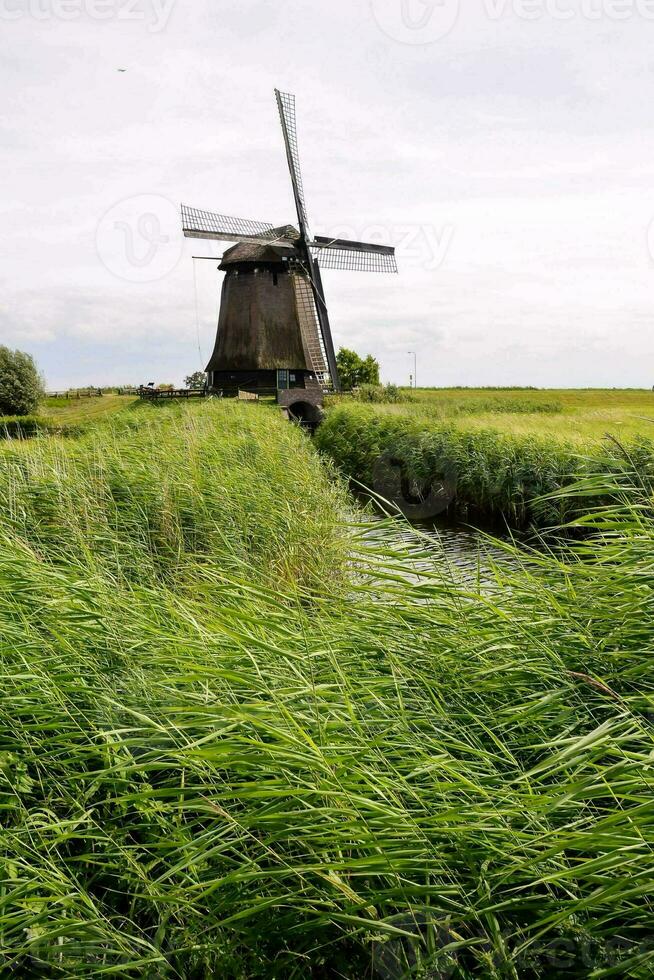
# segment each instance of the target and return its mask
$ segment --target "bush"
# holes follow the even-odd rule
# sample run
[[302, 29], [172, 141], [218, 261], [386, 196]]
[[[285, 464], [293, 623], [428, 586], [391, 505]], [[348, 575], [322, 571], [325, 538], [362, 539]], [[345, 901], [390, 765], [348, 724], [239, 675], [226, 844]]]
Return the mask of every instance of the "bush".
[[28, 354], [17, 350], [13, 351], [5, 346], [0, 346], [0, 415], [24, 416], [32, 414], [38, 406], [39, 402], [44, 396], [43, 384], [33, 358]]
[[391, 384], [384, 385], [366, 384], [362, 384], [354, 393], [354, 398], [360, 402], [384, 404], [399, 403], [412, 400], [410, 395], [400, 389], [397, 385]]

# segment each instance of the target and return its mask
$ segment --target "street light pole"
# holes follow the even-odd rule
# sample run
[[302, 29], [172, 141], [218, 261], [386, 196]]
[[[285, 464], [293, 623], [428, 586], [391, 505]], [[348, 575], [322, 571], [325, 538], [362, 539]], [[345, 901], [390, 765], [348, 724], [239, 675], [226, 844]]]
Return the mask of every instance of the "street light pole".
[[414, 388], [417, 388], [417, 354], [413, 351], [409, 351], [408, 354], [414, 356], [414, 363], [413, 384]]

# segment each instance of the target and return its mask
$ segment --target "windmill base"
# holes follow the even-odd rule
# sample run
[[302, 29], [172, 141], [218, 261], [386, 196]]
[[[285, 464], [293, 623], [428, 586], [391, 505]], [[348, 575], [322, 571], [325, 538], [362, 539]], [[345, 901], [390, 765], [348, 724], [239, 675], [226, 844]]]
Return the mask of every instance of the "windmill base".
[[289, 369], [279, 370], [208, 371], [208, 387], [210, 392], [225, 397], [238, 397], [238, 391], [245, 391], [262, 396], [276, 396], [278, 391], [298, 389], [303, 391], [317, 388], [322, 397], [322, 389], [312, 373], [303, 369], [293, 370]]
[[277, 391], [277, 400], [280, 407], [290, 420], [299, 422], [309, 431], [314, 432], [322, 420], [323, 410], [324, 393], [320, 385], [314, 380], [307, 380], [306, 387], [302, 388], [291, 388]]

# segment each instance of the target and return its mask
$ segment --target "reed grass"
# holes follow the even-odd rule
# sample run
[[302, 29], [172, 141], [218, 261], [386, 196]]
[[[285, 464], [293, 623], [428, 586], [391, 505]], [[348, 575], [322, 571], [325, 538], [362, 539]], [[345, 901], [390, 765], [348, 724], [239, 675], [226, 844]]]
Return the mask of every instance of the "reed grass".
[[458, 575], [431, 540], [394, 523], [346, 525], [349, 504], [338, 483], [329, 481], [306, 437], [264, 407], [220, 404], [139, 413], [136, 424], [106, 426], [76, 443], [40, 439], [26, 452], [0, 458], [1, 784], [0, 950], [5, 975], [56, 977], [498, 977], [651, 976], [654, 812], [652, 797], [652, 519], [647, 491], [632, 472], [623, 474], [620, 486], [576, 487], [616, 501], [592, 518], [594, 539], [554, 555], [512, 553], [514, 571], [497, 562], [489, 584]]
[[[618, 473], [636, 468], [651, 482], [654, 459], [654, 443], [642, 438], [624, 445], [610, 438], [600, 446], [587, 444], [584, 449], [549, 436], [515, 435], [492, 428], [464, 428], [449, 421], [434, 421], [410, 412], [388, 413], [377, 407], [341, 404], [331, 408], [316, 437], [317, 446], [356, 484], [378, 493], [385, 491], [379, 473], [379, 462], [390, 459], [403, 468], [411, 485], [421, 490], [445, 484], [452, 489], [442, 507], [431, 516], [452, 516], [465, 520], [495, 522], [513, 529], [536, 528], [557, 528], [593, 508], [604, 506], [606, 499], [587, 495], [584, 499], [561, 492], [585, 477], [608, 471]], [[392, 502], [402, 508], [405, 503], [400, 495]]]
[[128, 581], [150, 582], [154, 576], [173, 578], [193, 559], [249, 561], [263, 578], [308, 584], [309, 579], [329, 578], [338, 562], [339, 536], [334, 527], [334, 510], [343, 501], [314, 456], [306, 453], [299, 434], [266, 408], [256, 406], [246, 413], [236, 405], [212, 406], [201, 412], [175, 405], [161, 407], [143, 404], [138, 409], [97, 425], [80, 440], [40, 439], [30, 444], [29, 451], [5, 452], [0, 470], [0, 499], [5, 500], [3, 520], [17, 537], [52, 562], [66, 566], [74, 559]]

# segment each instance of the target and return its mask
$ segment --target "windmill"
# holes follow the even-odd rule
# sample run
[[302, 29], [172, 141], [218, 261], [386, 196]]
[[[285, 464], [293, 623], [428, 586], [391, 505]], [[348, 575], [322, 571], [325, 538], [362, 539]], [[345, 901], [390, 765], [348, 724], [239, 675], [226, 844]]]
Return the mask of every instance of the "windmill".
[[310, 235], [299, 157], [294, 96], [275, 89], [300, 230], [290, 225], [282, 226], [230, 217], [181, 205], [183, 230], [185, 237], [238, 243], [224, 253], [219, 267], [225, 274], [215, 348], [207, 368], [209, 387], [230, 395], [242, 390], [261, 393], [300, 388], [341, 390], [320, 268], [397, 273], [394, 247]]

